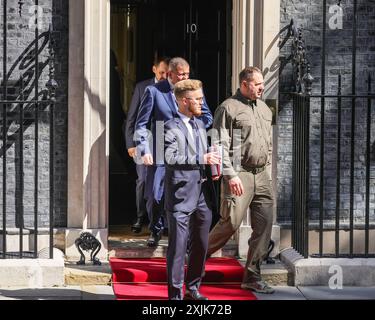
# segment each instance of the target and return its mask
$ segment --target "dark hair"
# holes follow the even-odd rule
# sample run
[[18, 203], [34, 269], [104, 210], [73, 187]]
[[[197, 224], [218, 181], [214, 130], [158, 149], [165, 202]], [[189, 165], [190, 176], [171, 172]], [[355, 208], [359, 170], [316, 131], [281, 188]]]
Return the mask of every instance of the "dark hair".
[[262, 72], [259, 68], [255, 67], [246, 67], [240, 72], [239, 77], [239, 83], [241, 84], [243, 80], [249, 81], [253, 80], [253, 74], [256, 73], [262, 74]]
[[160, 56], [162, 57], [157, 57], [154, 59], [153, 66], [157, 67], [158, 66], [163, 62], [167, 64], [168, 66], [169, 64], [170, 58], [165, 56]]

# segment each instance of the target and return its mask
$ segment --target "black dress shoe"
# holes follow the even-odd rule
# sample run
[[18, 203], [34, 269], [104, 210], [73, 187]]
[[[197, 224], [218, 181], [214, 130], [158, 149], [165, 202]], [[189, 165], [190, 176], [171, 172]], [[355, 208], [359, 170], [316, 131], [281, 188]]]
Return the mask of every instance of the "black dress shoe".
[[184, 300], [208, 300], [208, 298], [200, 294], [198, 290], [190, 291], [186, 290], [184, 298]]
[[142, 229], [142, 220], [141, 218], [137, 218], [136, 222], [131, 226], [131, 229], [133, 233], [140, 233]]
[[156, 233], [151, 233], [149, 238], [147, 242], [147, 246], [150, 247], [154, 247], [158, 246], [158, 244], [161, 238], [162, 234], [161, 230], [160, 232]]

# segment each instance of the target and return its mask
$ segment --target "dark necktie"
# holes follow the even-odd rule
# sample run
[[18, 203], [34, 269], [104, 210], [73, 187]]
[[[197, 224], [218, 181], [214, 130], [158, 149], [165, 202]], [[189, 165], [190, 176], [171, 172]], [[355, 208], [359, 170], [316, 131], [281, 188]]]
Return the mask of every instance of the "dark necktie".
[[199, 134], [197, 125], [194, 120], [194, 118], [192, 118], [189, 120], [189, 124], [190, 124], [192, 128], [193, 138], [195, 142], [196, 152], [196, 164], [199, 164]]

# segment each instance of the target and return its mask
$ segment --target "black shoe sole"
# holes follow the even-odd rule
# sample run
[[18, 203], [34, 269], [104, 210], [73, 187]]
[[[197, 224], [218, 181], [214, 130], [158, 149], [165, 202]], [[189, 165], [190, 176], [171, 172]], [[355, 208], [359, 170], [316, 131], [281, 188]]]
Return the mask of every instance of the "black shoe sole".
[[153, 243], [147, 242], [147, 246], [150, 247], [157, 247], [158, 245], [158, 243]]
[[161, 238], [162, 237], [158, 238], [160, 237], [156, 238], [155, 240], [150, 240], [150, 238], [147, 242], [147, 246], [150, 247], [157, 247]]
[[142, 227], [131, 227], [132, 232], [135, 233], [140, 233], [142, 231]]

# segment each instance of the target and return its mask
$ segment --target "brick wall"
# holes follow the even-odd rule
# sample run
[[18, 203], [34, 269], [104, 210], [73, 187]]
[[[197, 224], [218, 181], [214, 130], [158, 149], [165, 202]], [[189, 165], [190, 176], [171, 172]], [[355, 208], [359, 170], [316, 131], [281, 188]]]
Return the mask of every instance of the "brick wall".
[[[8, 99], [20, 99], [20, 79], [24, 78], [24, 99], [35, 99], [35, 59], [34, 61], [35, 27], [34, 11], [38, 11], [39, 27], [39, 62], [40, 76], [38, 82], [38, 95], [41, 96], [46, 89], [46, 83], [49, 79], [48, 27], [52, 25], [55, 44], [55, 78], [59, 85], [56, 95], [57, 101], [55, 108], [55, 135], [54, 146], [55, 166], [54, 170], [55, 178], [55, 226], [66, 226], [67, 194], [67, 88], [68, 62], [68, 0], [39, 0], [39, 7], [30, 1], [26, 1], [22, 8], [22, 16], [20, 16], [18, 1], [11, 0], [7, 2], [7, 71], [9, 75]], [[16, 222], [19, 218], [18, 213], [24, 211], [24, 227], [32, 227], [34, 218], [35, 150], [35, 107], [29, 103], [24, 105], [23, 160], [24, 186], [23, 199], [21, 199], [22, 179], [20, 168], [20, 136], [19, 105], [14, 104], [8, 107], [7, 139], [8, 139], [6, 167], [7, 190], [6, 194], [7, 228], [19, 226]], [[38, 144], [39, 155], [38, 160], [38, 223], [40, 227], [47, 227], [49, 223], [49, 140], [50, 134], [48, 118], [49, 114], [49, 107], [40, 106]], [[4, 77], [2, 64], [4, 40], [2, 36], [0, 48], [0, 78], [2, 83]], [[3, 167], [3, 157], [1, 153], [0, 158], [0, 183], [2, 191]], [[3, 1], [0, 8], [0, 30], [3, 31]], [[0, 192], [0, 213], [2, 216], [3, 204], [2, 192]], [[0, 113], [1, 131], [3, 122], [3, 109]], [[3, 149], [1, 133], [0, 144]]]
[[[352, 94], [352, 53], [353, 1], [341, 1], [341, 6], [343, 10], [343, 29], [330, 29], [328, 23], [332, 15], [328, 11], [328, 7], [337, 3], [337, 1], [327, 1], [326, 63], [325, 74], [325, 93], [330, 94], [337, 94], [338, 74], [342, 74], [342, 94]], [[320, 94], [321, 90], [323, 2], [319, 0], [301, 1], [281, 0], [281, 27], [286, 26], [293, 18], [298, 27], [303, 28], [303, 33], [307, 48], [308, 57], [311, 63], [311, 73], [315, 79], [313, 86], [313, 94]], [[291, 210], [292, 182], [291, 178], [292, 162], [292, 107], [289, 95], [281, 94], [279, 111], [278, 162], [278, 220], [281, 224], [290, 222]], [[370, 74], [375, 80], [375, 1], [358, 0], [357, 12], [358, 11], [355, 85], [357, 94], [367, 94], [367, 75]], [[325, 107], [324, 184], [324, 216], [328, 224], [334, 219], [336, 203], [336, 183], [337, 171], [336, 167], [337, 151], [337, 100], [326, 99]], [[355, 109], [356, 120], [355, 129], [354, 186], [354, 210], [355, 222], [363, 223], [365, 211], [365, 162], [367, 101], [357, 99]], [[311, 106], [310, 149], [310, 214], [312, 219], [317, 219], [321, 201], [319, 193], [320, 159], [321, 99], [312, 99]], [[344, 100], [342, 106], [340, 186], [340, 208], [341, 222], [347, 222], [349, 215], [350, 156], [351, 108], [351, 100]], [[280, 92], [287, 92], [291, 90], [292, 82], [291, 67], [289, 63], [280, 73]], [[374, 220], [375, 162], [371, 163], [370, 217]], [[373, 101], [371, 141], [374, 150], [375, 130], [375, 106]], [[290, 54], [290, 41], [280, 50], [281, 58], [286, 57]], [[373, 79], [373, 89], [375, 84]]]

